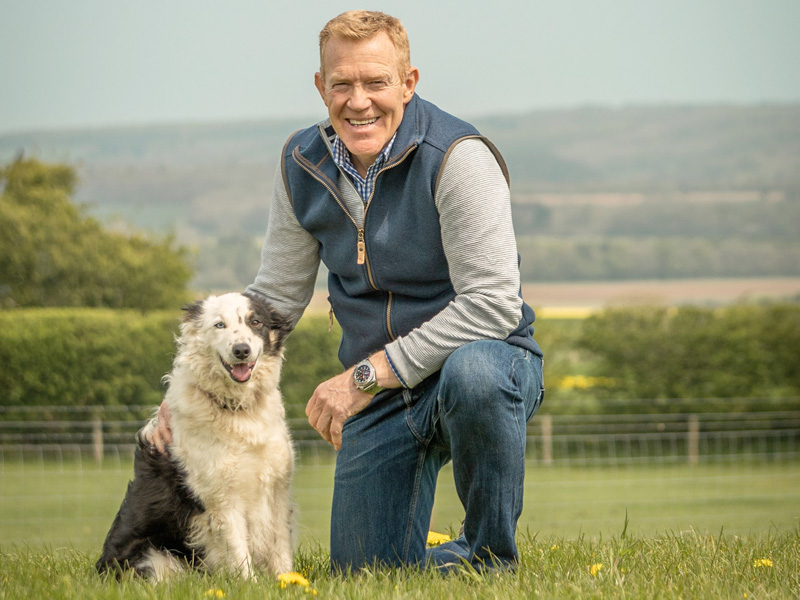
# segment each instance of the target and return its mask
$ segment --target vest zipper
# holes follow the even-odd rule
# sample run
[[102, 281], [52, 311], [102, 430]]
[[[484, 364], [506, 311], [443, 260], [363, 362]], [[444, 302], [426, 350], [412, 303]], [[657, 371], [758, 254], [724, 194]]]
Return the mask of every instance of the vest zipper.
[[[403, 162], [413, 149], [417, 148], [417, 142], [409, 146], [396, 158], [390, 163], [384, 165], [376, 175], [375, 180], [375, 184], [365, 204], [364, 215], [364, 223], [366, 223], [367, 212], [371, 204], [377, 185], [377, 180], [381, 174]], [[370, 284], [376, 291], [380, 291], [374, 282], [368, 258], [366, 252], [366, 247], [364, 233], [364, 227], [359, 230], [358, 255], [358, 264], [365, 264], [367, 269], [367, 273]], [[363, 248], [363, 258], [361, 253]]]
[[[301, 155], [297, 146], [291, 154], [298, 165], [327, 189], [348, 218], [357, 229], [357, 264], [365, 266], [369, 283], [374, 290], [380, 291], [373, 278], [371, 269], [367, 255], [365, 237], [365, 228], [359, 226], [340, 197], [337, 189], [329, 184], [327, 178], [320, 177], [316, 171], [316, 167]], [[383, 172], [393, 168], [405, 160], [410, 153], [418, 146], [416, 142], [409, 146], [392, 162], [383, 167], [376, 176], [376, 180]], [[393, 293], [387, 290], [388, 298], [386, 312], [386, 321], [387, 333], [392, 340], [397, 339], [391, 327], [391, 316], [393, 297]], [[366, 215], [374, 194], [374, 187], [365, 205], [364, 214], [364, 224], [366, 221]], [[332, 328], [333, 311], [331, 307], [330, 315], [329, 332]]]
[[[394, 167], [403, 162], [410, 153], [417, 147], [416, 142], [406, 148], [393, 162], [385, 165], [381, 169], [376, 175], [375, 184], [366, 203], [364, 213], [364, 223], [366, 223], [366, 214], [372, 201], [377, 183], [377, 178], [384, 172]], [[366, 265], [368, 278], [371, 286], [377, 290], [379, 289], [375, 284], [373, 279], [370, 265], [366, 255], [366, 248], [363, 227], [359, 231], [358, 258], [360, 265], [362, 257], [361, 253], [363, 248], [363, 260]], [[391, 325], [391, 316], [393, 300], [393, 292], [387, 291], [388, 295], [386, 309], [386, 330], [391, 340], [395, 340], [396, 336]]]

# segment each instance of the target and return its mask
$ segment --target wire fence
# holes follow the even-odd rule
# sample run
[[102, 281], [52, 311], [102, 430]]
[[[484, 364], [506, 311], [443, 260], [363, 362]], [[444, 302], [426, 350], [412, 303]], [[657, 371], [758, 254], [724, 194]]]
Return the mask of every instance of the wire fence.
[[[566, 536], [620, 529], [626, 518], [642, 531], [724, 528], [741, 534], [800, 526], [800, 410], [659, 414], [632, 411], [630, 404], [616, 414], [566, 415], [539, 414], [528, 424], [527, 469], [524, 513], [519, 525], [545, 535]], [[131, 475], [135, 434], [152, 412], [152, 407], [0, 407], [0, 544], [64, 544], [86, 549], [98, 548], [123, 496]], [[299, 508], [300, 537], [302, 541], [326, 544], [335, 452], [301, 420], [290, 420], [298, 458], [293, 492]], [[451, 468], [445, 468], [441, 475], [431, 528], [457, 528], [464, 514], [452, 482]], [[796, 398], [786, 406], [797, 406]]]

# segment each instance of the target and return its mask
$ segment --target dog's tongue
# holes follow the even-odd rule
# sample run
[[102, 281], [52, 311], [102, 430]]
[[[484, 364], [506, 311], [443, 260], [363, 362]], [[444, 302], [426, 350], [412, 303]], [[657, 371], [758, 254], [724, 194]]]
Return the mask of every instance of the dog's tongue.
[[247, 363], [240, 363], [238, 364], [232, 365], [232, 369], [231, 371], [233, 376], [237, 381], [244, 382], [249, 378], [250, 374], [250, 365]]

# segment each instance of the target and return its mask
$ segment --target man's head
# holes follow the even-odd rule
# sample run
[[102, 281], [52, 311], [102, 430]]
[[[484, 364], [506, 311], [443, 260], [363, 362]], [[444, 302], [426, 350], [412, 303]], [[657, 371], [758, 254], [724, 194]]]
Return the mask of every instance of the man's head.
[[406, 30], [399, 19], [381, 12], [361, 10], [353, 10], [341, 14], [329, 21], [319, 34], [320, 62], [320, 74], [325, 78], [325, 48], [331, 38], [341, 38], [355, 41], [369, 39], [382, 32], [388, 35], [396, 50], [398, 62], [398, 74], [402, 77], [411, 69], [410, 54], [410, 46]]
[[398, 19], [382, 13], [366, 11], [349, 11], [331, 20], [320, 33], [320, 70], [315, 76], [315, 84], [328, 110], [332, 125], [350, 153], [355, 166], [363, 175], [397, 130], [401, 122], [405, 105], [410, 101], [419, 78], [419, 71], [411, 66], [407, 34]]

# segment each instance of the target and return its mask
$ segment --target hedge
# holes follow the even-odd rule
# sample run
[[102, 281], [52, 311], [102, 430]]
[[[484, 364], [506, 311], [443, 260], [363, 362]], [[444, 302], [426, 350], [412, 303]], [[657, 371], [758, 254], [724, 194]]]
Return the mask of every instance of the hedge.
[[[157, 405], [161, 401], [164, 389], [161, 379], [170, 370], [175, 351], [174, 337], [178, 331], [181, 315], [179, 311], [158, 311], [143, 313], [138, 311], [82, 308], [22, 309], [0, 310], [0, 406], [76, 406]], [[305, 317], [287, 342], [282, 388], [291, 416], [302, 416], [305, 403], [319, 382], [342, 370], [336, 356], [339, 337], [337, 329], [328, 334], [327, 318]]]
[[[800, 304], [735, 305], [719, 308], [682, 307], [674, 308], [647, 306], [608, 309], [586, 320], [579, 345], [595, 357], [594, 370], [615, 383], [607, 391], [616, 398], [678, 399], [685, 398], [776, 398], [800, 396]], [[729, 410], [742, 408], [731, 404]]]
[[[603, 398], [695, 399], [800, 396], [800, 304], [778, 304], [704, 308], [629, 307], [609, 309], [584, 321], [544, 319], [537, 321], [536, 336], [545, 353], [545, 384], [548, 390], [542, 413], [601, 412], [612, 410]], [[0, 407], [158, 405], [163, 395], [162, 377], [170, 370], [175, 350], [174, 338], [181, 318], [180, 311], [141, 312], [130, 310], [92, 309], [13, 309], [0, 311]], [[304, 418], [305, 403], [320, 382], [342, 371], [336, 356], [340, 334], [337, 325], [329, 334], [327, 316], [307, 315], [288, 339], [281, 386], [289, 417]], [[650, 402], [652, 410], [687, 410], [688, 403]], [[730, 409], [745, 407], [731, 403]]]

